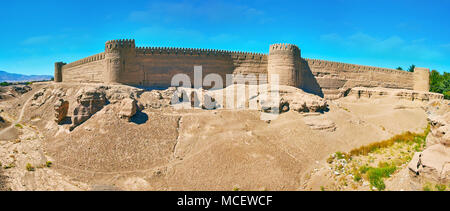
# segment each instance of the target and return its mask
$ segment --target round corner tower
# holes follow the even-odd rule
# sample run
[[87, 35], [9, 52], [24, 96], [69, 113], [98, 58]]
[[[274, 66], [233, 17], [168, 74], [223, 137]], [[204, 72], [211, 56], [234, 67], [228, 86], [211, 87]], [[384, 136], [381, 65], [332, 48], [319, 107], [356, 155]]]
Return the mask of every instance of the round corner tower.
[[278, 75], [279, 81], [279, 85], [298, 86], [298, 76], [300, 69], [300, 62], [301, 54], [300, 50], [296, 45], [288, 44], [274, 44], [270, 46], [268, 61], [268, 72], [269, 84], [273, 80], [271, 79], [273, 74]]
[[135, 40], [126, 39], [122, 40], [115, 40], [107, 41], [105, 45], [105, 49], [106, 69], [106, 73], [104, 77], [104, 82], [107, 83], [112, 83], [112, 84], [121, 82], [121, 73], [124, 72], [126, 59], [129, 54], [135, 49]]
[[414, 70], [413, 75], [414, 81], [414, 85], [413, 89], [417, 91], [423, 91], [428, 92], [430, 88], [429, 84], [429, 80], [430, 72], [428, 68], [420, 68], [416, 67]]
[[62, 82], [62, 67], [66, 64], [62, 62], [56, 62], [55, 65], [54, 78], [54, 82]]

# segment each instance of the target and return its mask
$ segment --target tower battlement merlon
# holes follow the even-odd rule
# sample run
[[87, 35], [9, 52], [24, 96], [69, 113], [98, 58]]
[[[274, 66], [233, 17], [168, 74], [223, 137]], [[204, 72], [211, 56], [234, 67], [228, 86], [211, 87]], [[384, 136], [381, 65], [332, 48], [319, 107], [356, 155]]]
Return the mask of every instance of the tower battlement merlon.
[[119, 39], [115, 40], [110, 40], [105, 43], [105, 52], [107, 52], [114, 49], [125, 48], [136, 48], [135, 41], [134, 39]]
[[273, 54], [282, 53], [282, 54], [291, 53], [295, 56], [301, 56], [301, 52], [300, 48], [296, 45], [292, 44], [280, 43], [282, 44], [275, 44], [271, 45], [269, 50], [269, 54]]

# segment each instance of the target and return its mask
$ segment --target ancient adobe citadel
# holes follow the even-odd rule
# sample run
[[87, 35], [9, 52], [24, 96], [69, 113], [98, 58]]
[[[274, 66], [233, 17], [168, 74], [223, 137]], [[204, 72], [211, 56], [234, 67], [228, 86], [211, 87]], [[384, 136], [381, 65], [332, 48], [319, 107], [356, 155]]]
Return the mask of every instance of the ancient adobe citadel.
[[203, 77], [210, 73], [220, 74], [224, 80], [227, 74], [241, 74], [248, 77], [250, 81], [264, 83], [268, 81], [258, 81], [260, 74], [268, 74], [270, 84], [270, 74], [279, 74], [279, 84], [298, 87], [308, 92], [329, 98], [335, 98], [350, 88], [358, 86], [367, 87], [380, 87], [410, 89], [420, 91], [429, 91], [429, 69], [417, 67], [413, 73], [399, 70], [342, 63], [313, 59], [302, 58], [300, 49], [296, 46], [291, 44], [275, 44], [270, 46], [269, 54], [250, 53], [219, 50], [183, 48], [149, 47], [135, 47], [135, 40], [113, 40], [106, 42], [105, 51], [101, 53], [67, 64], [60, 62], [55, 63], [55, 82], [64, 82], [116, 83], [137, 86], [169, 87], [173, 76], [178, 73], [184, 73], [190, 76], [193, 82], [194, 66], [201, 65], [203, 69]]

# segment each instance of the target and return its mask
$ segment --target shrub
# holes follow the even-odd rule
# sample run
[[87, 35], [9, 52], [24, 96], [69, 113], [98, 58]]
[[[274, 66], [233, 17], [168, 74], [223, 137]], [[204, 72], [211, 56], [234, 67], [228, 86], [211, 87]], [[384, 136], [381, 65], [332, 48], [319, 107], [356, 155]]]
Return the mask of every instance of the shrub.
[[445, 91], [447, 92], [443, 92], [444, 98], [450, 100], [450, 91]]
[[436, 184], [435, 186], [436, 190], [441, 191], [445, 191], [446, 189], [446, 185], [440, 184]]
[[412, 65], [408, 68], [408, 72], [414, 72], [414, 70], [416, 66], [414, 64]]
[[29, 163], [27, 163], [26, 168], [28, 171], [33, 171], [36, 169]]
[[430, 184], [427, 184], [423, 186], [423, 191], [432, 191], [432, 188], [428, 185]]
[[327, 163], [331, 164], [332, 162], [333, 164], [334, 159], [334, 158], [335, 157], [331, 156], [327, 159]]
[[370, 168], [366, 165], [362, 166], [359, 168], [359, 170], [361, 174], [365, 174], [369, 169]]
[[355, 182], [359, 182], [362, 178], [360, 173], [358, 171], [354, 176], [354, 180]]
[[434, 92], [443, 94], [445, 99], [450, 99], [450, 73], [444, 73], [441, 75], [438, 71], [434, 70], [432, 70], [430, 74], [430, 92]]
[[51, 167], [52, 163], [51, 161], [47, 161], [46, 163], [46, 167]]
[[337, 159], [344, 159], [345, 158], [344, 153], [340, 152], [336, 152], [336, 155]]

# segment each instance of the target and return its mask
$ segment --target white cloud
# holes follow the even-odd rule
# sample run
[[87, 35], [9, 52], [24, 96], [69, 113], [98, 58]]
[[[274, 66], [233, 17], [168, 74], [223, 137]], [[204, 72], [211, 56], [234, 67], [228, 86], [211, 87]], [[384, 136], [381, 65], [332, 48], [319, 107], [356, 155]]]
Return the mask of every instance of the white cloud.
[[450, 50], [450, 43], [446, 44], [443, 44], [439, 47], [441, 47], [447, 50]]
[[203, 1], [195, 3], [186, 1], [187, 2], [152, 2], [148, 8], [138, 11], [134, 11], [129, 14], [128, 19], [131, 21], [140, 21], [140, 22], [152, 20], [158, 20], [164, 22], [171, 22], [175, 20], [185, 20], [187, 19], [204, 20], [215, 22], [229, 22], [231, 19], [243, 21], [248, 20], [254, 20], [260, 23], [268, 22], [270, 19], [266, 17], [264, 11], [254, 8], [242, 5], [237, 5], [226, 2], [218, 1]]
[[145, 11], [134, 11], [130, 13], [129, 18], [132, 21], [140, 21], [147, 20], [149, 17], [149, 13]]
[[444, 56], [437, 48], [433, 48], [426, 44], [426, 39], [421, 39], [409, 41], [405, 40], [400, 37], [395, 35], [385, 38], [379, 38], [360, 32], [346, 37], [341, 36], [335, 33], [327, 34], [321, 36], [321, 40], [328, 43], [341, 46], [345, 50], [349, 50], [364, 53], [368, 53], [375, 56], [382, 57], [391, 56], [404, 57], [404, 56], [424, 60], [434, 59], [432, 60], [440, 59]]
[[33, 45], [45, 43], [51, 40], [53, 37], [49, 35], [44, 35], [46, 36], [37, 36], [28, 38], [20, 43], [23, 45]]

